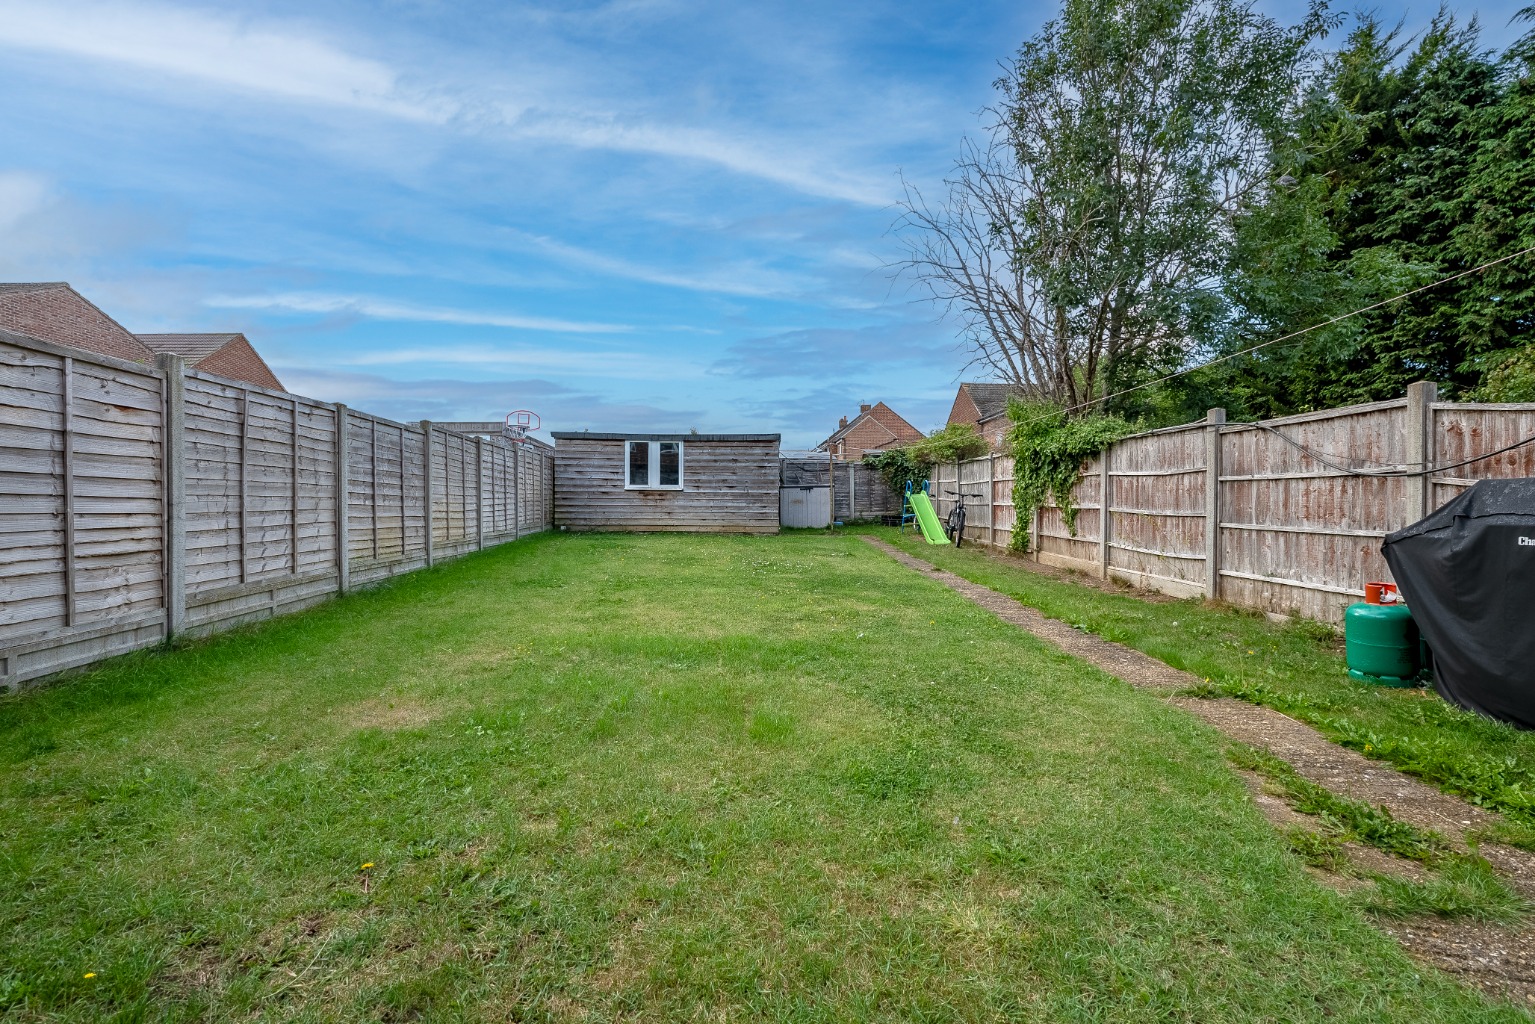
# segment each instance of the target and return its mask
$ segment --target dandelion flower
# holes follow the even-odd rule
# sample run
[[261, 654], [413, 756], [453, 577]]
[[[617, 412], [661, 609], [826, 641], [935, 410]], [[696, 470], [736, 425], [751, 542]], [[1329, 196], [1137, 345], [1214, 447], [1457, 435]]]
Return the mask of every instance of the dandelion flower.
[[88, 972], [84, 974], [84, 979], [91, 979], [96, 977], [95, 972]]
[[370, 869], [374, 867], [374, 862], [368, 862], [363, 864], [362, 863], [360, 870], [366, 870]]

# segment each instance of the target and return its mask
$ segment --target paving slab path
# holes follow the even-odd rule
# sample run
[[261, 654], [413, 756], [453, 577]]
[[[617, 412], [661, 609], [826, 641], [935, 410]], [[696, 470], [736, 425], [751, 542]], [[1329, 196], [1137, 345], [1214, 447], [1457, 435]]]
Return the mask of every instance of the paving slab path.
[[[864, 536], [863, 540], [900, 562], [958, 593], [1005, 621], [1136, 687], [1163, 692], [1171, 702], [1203, 720], [1230, 738], [1266, 750], [1290, 764], [1300, 775], [1337, 794], [1386, 808], [1399, 819], [1437, 832], [1464, 845], [1470, 832], [1499, 822], [1501, 817], [1333, 742], [1312, 727], [1270, 708], [1230, 698], [1203, 698], [1185, 695], [1204, 681], [1137, 650], [1094, 635], [1043, 614], [1013, 598], [939, 568], [877, 538]], [[1383, 926], [1412, 954], [1483, 989], [1527, 1006], [1535, 1006], [1535, 928], [1509, 928], [1465, 922], [1433, 920]], [[1482, 842], [1477, 851], [1521, 893], [1535, 902], [1535, 854], [1518, 848]], [[1259, 800], [1260, 808], [1277, 822], [1274, 810]], [[1412, 869], [1403, 864], [1399, 873], [1411, 876]]]

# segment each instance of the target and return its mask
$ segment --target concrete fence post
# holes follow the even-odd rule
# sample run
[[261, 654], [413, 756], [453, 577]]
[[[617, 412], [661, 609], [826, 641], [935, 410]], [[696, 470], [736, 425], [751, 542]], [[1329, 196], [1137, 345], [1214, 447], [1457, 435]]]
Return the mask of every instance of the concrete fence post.
[[425, 531], [425, 557], [428, 568], [434, 564], [434, 499], [432, 483], [432, 460], [433, 448], [432, 425], [429, 420], [423, 420], [420, 424], [423, 434], [423, 496]]
[[186, 564], [185, 407], [185, 364], [181, 356], [164, 352], [156, 357], [156, 366], [163, 375], [165, 403], [164, 411], [162, 459], [165, 490], [163, 540], [165, 552], [163, 589], [167, 638], [173, 638], [185, 630], [187, 568]]
[[1110, 555], [1110, 534], [1112, 522], [1111, 505], [1112, 489], [1111, 466], [1113, 444], [1103, 450], [1100, 457], [1100, 533], [1098, 557], [1100, 578], [1109, 579]]
[[1205, 570], [1204, 595], [1207, 600], [1218, 600], [1220, 596], [1220, 523], [1222, 506], [1221, 497], [1221, 427], [1227, 421], [1225, 408], [1212, 408], [1207, 411], [1205, 437], [1206, 484], [1205, 505]]
[[988, 546], [996, 546], [995, 535], [994, 494], [994, 480], [995, 476], [994, 455], [988, 452], [986, 457], [987, 471], [985, 485], [987, 542]]
[[476, 544], [477, 550], [484, 550], [484, 522], [486, 513], [484, 495], [484, 456], [483, 437], [475, 437], [476, 459], [475, 463], [476, 471], [475, 494], [476, 520]]
[[520, 475], [521, 471], [521, 444], [513, 443], [511, 449], [512, 458], [511, 483], [511, 507], [513, 526], [513, 541], [519, 540], [521, 536], [521, 502], [522, 496]]
[[349, 494], [349, 421], [347, 407], [343, 404], [336, 404], [334, 408], [335, 422], [336, 507], [336, 564], [338, 575], [338, 593], [346, 593], [349, 589]]
[[1407, 526], [1426, 516], [1431, 510], [1433, 487], [1429, 476], [1424, 472], [1434, 463], [1433, 405], [1438, 399], [1437, 384], [1427, 381], [1420, 381], [1409, 385], [1407, 391], [1406, 426], [1406, 460], [1409, 469], [1421, 473], [1406, 479], [1403, 518], [1398, 528]]

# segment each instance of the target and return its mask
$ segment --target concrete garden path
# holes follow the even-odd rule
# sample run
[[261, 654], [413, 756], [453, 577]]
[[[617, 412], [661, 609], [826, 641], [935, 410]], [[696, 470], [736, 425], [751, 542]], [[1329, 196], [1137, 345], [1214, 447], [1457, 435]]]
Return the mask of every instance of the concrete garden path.
[[[1317, 730], [1276, 710], [1231, 698], [1203, 698], [1186, 695], [1204, 681], [1137, 650], [1090, 634], [996, 591], [939, 568], [872, 536], [861, 539], [912, 569], [940, 583], [1007, 622], [1133, 686], [1160, 692], [1172, 703], [1207, 722], [1229, 738], [1265, 750], [1290, 764], [1301, 776], [1339, 795], [1386, 808], [1398, 819], [1436, 832], [1465, 846], [1468, 834], [1501, 821], [1500, 815], [1469, 804], [1382, 763], [1332, 743]], [[1535, 1006], [1535, 928], [1514, 929], [1438, 919], [1386, 927], [1412, 954], [1487, 990]], [[1535, 902], [1535, 854], [1514, 847], [1482, 842], [1476, 850], [1523, 895]], [[1259, 807], [1281, 827], [1296, 816], [1282, 802], [1265, 796], [1252, 778]], [[1393, 871], [1390, 858], [1377, 854], [1358, 866], [1412, 877], [1418, 866], [1403, 862]]]

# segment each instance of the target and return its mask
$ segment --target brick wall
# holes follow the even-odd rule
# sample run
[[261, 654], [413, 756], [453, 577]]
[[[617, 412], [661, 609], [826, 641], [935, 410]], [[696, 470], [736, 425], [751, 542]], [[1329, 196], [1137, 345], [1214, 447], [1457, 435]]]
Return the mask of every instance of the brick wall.
[[947, 421], [948, 425], [959, 424], [967, 424], [976, 427], [980, 416], [979, 410], [963, 385], [958, 391]]
[[196, 364], [198, 370], [243, 381], [274, 390], [285, 390], [276, 376], [244, 337], [239, 336]]
[[153, 363], [154, 355], [128, 331], [67, 285], [60, 284], [24, 289], [0, 288], [0, 326], [36, 338], [137, 362]]

